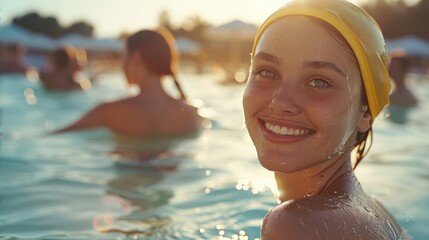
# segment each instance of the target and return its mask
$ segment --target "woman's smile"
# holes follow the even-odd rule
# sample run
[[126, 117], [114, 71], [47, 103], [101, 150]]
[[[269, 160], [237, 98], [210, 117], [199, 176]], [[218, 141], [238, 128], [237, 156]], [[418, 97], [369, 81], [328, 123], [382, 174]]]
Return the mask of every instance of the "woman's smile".
[[289, 142], [300, 141], [305, 139], [309, 137], [315, 133], [315, 131], [311, 129], [306, 127], [300, 126], [298, 124], [287, 121], [275, 119], [264, 119], [260, 118], [259, 120], [261, 129], [264, 136], [268, 141], [275, 142]]

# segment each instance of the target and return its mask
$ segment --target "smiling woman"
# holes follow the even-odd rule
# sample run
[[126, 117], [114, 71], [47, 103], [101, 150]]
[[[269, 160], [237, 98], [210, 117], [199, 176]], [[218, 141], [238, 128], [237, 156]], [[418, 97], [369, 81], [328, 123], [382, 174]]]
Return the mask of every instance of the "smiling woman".
[[372, 122], [389, 100], [390, 83], [386, 68], [387, 60], [382, 34], [374, 20], [364, 11], [348, 2], [340, 0], [304, 0], [291, 2], [270, 16], [261, 27], [256, 35], [252, 55], [251, 71], [244, 95], [243, 104], [247, 128], [255, 146], [261, 165], [275, 173], [282, 203], [269, 212], [262, 227], [262, 239], [398, 239], [402, 233], [402, 229], [380, 203], [365, 194], [354, 174], [351, 162], [351, 151], [357, 147], [355, 167], [363, 157], [367, 139], [372, 136]]

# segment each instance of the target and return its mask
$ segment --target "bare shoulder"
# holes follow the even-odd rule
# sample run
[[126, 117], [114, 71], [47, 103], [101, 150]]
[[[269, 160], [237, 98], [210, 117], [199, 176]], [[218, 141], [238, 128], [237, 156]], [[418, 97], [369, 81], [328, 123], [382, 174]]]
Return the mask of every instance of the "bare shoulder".
[[370, 199], [344, 196], [326, 196], [315, 196], [282, 203], [275, 207], [266, 215], [262, 228], [262, 239], [266, 240], [275, 239], [300, 239], [304, 240], [309, 239], [327, 239], [331, 240], [338, 239], [363, 239], [367, 240], [376, 239], [399, 239], [399, 229], [395, 229], [391, 219], [382, 212], [374, 205]]
[[110, 101], [102, 103], [100, 105], [96, 106], [104, 111], [117, 111], [122, 109], [127, 108], [130, 106], [132, 106], [134, 101], [133, 98], [122, 98], [124, 99], [119, 99], [114, 101]]

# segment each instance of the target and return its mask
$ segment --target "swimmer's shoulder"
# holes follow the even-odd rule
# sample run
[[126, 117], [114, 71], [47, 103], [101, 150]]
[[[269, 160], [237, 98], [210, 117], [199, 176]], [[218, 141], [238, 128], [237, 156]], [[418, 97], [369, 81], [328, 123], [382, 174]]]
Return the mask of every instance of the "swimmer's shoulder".
[[275, 206], [266, 216], [262, 228], [262, 237], [264, 240], [279, 239], [300, 239], [304, 240], [321, 239], [327, 239], [331, 240], [340, 239], [364, 239], [368, 240], [375, 239], [397, 239], [396, 234], [391, 232], [383, 221], [376, 216], [369, 213], [374, 210], [365, 201], [361, 203], [355, 199], [341, 196], [318, 195], [296, 200], [287, 201]]

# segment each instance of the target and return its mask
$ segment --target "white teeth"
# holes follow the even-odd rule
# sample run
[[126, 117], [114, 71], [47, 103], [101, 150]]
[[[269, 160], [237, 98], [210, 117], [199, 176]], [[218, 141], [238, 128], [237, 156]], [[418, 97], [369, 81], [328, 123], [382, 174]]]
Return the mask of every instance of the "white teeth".
[[295, 136], [299, 136], [300, 132], [300, 130], [296, 129], [295, 128], [294, 134]]
[[306, 129], [298, 129], [283, 127], [265, 122], [265, 128], [277, 134], [284, 135], [295, 136], [299, 136], [307, 134], [310, 131]]

